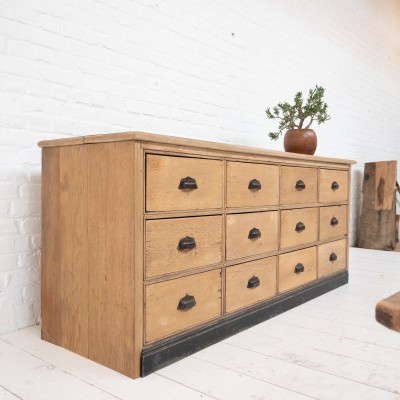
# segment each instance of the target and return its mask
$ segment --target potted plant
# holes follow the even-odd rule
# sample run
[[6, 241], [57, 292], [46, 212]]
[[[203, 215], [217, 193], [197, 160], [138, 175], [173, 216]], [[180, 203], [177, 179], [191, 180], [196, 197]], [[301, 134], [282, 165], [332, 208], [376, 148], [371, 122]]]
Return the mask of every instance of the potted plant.
[[273, 140], [277, 140], [282, 135], [284, 130], [287, 130], [284, 139], [284, 151], [314, 155], [317, 145], [317, 138], [314, 130], [309, 128], [315, 120], [319, 124], [331, 119], [327, 112], [328, 105], [323, 101], [325, 89], [317, 85], [314, 89], [310, 89], [307, 100], [304, 105], [302, 92], [298, 92], [295, 96], [293, 105], [286, 102], [280, 103], [276, 106], [266, 110], [267, 117], [270, 119], [276, 119], [280, 120], [277, 132], [269, 132], [268, 136]]

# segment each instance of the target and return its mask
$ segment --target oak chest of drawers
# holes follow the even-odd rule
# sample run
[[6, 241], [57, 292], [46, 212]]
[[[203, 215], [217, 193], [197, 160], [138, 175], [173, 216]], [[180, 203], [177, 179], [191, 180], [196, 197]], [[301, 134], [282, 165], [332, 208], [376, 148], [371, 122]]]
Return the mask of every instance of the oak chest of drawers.
[[132, 377], [143, 376], [176, 360], [337, 287], [347, 282], [350, 169], [352, 161], [294, 154], [135, 132], [119, 133], [40, 142], [43, 152], [42, 207], [42, 338]]

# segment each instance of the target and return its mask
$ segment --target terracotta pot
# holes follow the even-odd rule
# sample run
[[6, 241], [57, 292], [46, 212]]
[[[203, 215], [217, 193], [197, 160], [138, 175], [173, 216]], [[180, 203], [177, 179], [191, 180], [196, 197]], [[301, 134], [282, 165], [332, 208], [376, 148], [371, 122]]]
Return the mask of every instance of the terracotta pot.
[[317, 137], [315, 131], [311, 129], [291, 129], [286, 131], [284, 138], [284, 148], [286, 152], [290, 152], [310, 155], [314, 155], [317, 145]]

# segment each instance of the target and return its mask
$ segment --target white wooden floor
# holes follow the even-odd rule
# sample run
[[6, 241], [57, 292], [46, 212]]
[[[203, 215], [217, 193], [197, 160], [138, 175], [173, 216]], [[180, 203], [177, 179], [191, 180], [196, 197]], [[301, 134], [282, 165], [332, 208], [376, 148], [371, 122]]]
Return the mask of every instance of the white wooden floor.
[[393, 332], [375, 323], [374, 312], [376, 302], [400, 289], [400, 253], [353, 249], [350, 254], [350, 284], [340, 288], [204, 350], [143, 379], [132, 380], [63, 349], [40, 340], [39, 327], [32, 327], [0, 336], [0, 399], [51, 400], [128, 399], [153, 400], [183, 399], [224, 399], [228, 400], [263, 399], [281, 400], [290, 399], [377, 400], [400, 399], [400, 333]]

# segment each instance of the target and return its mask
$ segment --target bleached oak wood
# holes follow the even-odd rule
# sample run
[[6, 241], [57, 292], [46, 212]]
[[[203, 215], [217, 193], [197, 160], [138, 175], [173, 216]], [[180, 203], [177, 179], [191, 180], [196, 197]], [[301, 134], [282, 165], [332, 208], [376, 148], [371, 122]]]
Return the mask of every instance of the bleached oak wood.
[[[281, 168], [280, 193], [280, 200], [281, 204], [293, 204], [300, 203], [300, 204], [317, 202], [318, 169], [314, 168], [293, 167], [283, 166]], [[301, 186], [298, 185], [302, 183], [305, 187]]]
[[[208, 272], [146, 286], [145, 299], [146, 299], [145, 312], [146, 327], [145, 332], [145, 338], [148, 343], [215, 318], [221, 315], [222, 296], [221, 289], [221, 270], [214, 270]], [[187, 295], [194, 296], [196, 304], [191, 309], [183, 310], [178, 309], [179, 301]]]
[[343, 235], [347, 234], [347, 205], [341, 205], [343, 206], [338, 206], [320, 207], [319, 211], [320, 215], [319, 220], [320, 233], [319, 238], [324, 239], [332, 238]]
[[[226, 268], [226, 312], [230, 312], [269, 298], [276, 294], [276, 256], [233, 266]], [[250, 279], [255, 277], [259, 279], [259, 286], [253, 288], [248, 286]]]
[[[280, 247], [283, 248], [314, 242], [318, 239], [318, 208], [314, 207], [315, 208], [307, 208], [281, 211], [281, 216], [280, 227], [281, 231], [280, 236]], [[303, 223], [305, 227], [305, 229], [301, 231], [300, 230], [296, 231], [297, 224]]]
[[[317, 278], [317, 250], [315, 246], [313, 247], [289, 253], [283, 254], [279, 256], [279, 280], [278, 289], [280, 293], [298, 287], [314, 280]], [[303, 272], [296, 272], [295, 267], [300, 263], [304, 268]]]
[[[328, 275], [341, 270], [347, 267], [347, 243], [346, 238], [338, 241], [330, 242], [318, 246], [318, 276], [320, 277]], [[336, 256], [336, 259], [332, 259], [331, 256], [332, 255]]]
[[60, 149], [60, 230], [61, 234], [59, 247], [62, 255], [59, 264], [53, 267], [61, 269], [60, 293], [61, 303], [60, 315], [61, 319], [61, 345], [66, 348], [83, 356], [88, 357], [89, 331], [88, 321], [89, 311], [88, 280], [89, 276], [88, 259], [88, 216], [87, 212], [88, 204], [88, 178], [87, 174], [88, 164], [87, 148], [82, 146], [68, 146]]
[[[145, 274], [147, 278], [188, 269], [222, 262], [222, 230], [223, 220], [221, 215], [219, 216], [209, 216], [190, 218], [184, 218], [153, 220], [146, 222], [146, 242], [145, 246], [146, 258], [146, 272]], [[186, 237], [189, 237], [194, 240], [196, 247], [191, 249], [179, 249], [179, 242]]]
[[[348, 171], [341, 171], [326, 169], [321, 168], [319, 176], [319, 201], [321, 202], [344, 201], [348, 199], [348, 183], [349, 185]], [[339, 185], [337, 189], [332, 188], [332, 186], [335, 182]]]
[[[226, 260], [231, 260], [261, 253], [265, 253], [269, 251], [277, 250], [278, 246], [278, 214], [275, 210], [269, 212], [234, 214], [230, 214], [226, 216]], [[259, 229], [261, 236], [258, 238], [249, 238], [250, 231], [254, 229]]]
[[[140, 371], [134, 346], [136, 324], [142, 324], [134, 318], [135, 302], [135, 294], [140, 291], [142, 281], [135, 282], [135, 249], [133, 241], [135, 237], [135, 208], [142, 204], [135, 204], [134, 142], [119, 142], [108, 144], [100, 144], [83, 146], [88, 152], [88, 190], [90, 199], [88, 211], [89, 261], [89, 335], [89, 358], [132, 377], [139, 377]], [[127, 244], [126, 238], [132, 238], [132, 243]]]
[[47, 148], [43, 149], [42, 160], [42, 233], [41, 260], [41, 307], [42, 327], [41, 334], [43, 339], [55, 344], [61, 345], [61, 299], [59, 295], [61, 288], [61, 267], [60, 263], [61, 241], [60, 210], [60, 149], [58, 148]]
[[[147, 155], [146, 160], [146, 211], [160, 211], [194, 209], [222, 208], [223, 194], [223, 162], [219, 160], [212, 160], [153, 155]], [[187, 177], [189, 177], [196, 180], [197, 188], [193, 189], [179, 189], [180, 182]]]
[[[279, 197], [279, 166], [275, 165], [271, 165], [237, 162], [233, 162], [227, 161], [227, 208], [237, 207], [277, 205]], [[249, 182], [255, 179], [260, 183], [261, 189], [249, 189]]]

